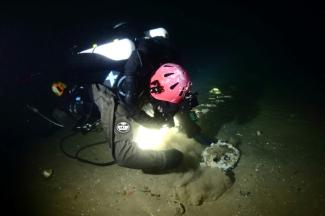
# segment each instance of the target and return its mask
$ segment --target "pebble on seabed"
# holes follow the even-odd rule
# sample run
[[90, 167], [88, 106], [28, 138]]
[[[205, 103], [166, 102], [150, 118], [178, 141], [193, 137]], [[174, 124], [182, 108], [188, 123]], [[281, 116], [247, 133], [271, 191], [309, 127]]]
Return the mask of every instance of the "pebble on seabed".
[[43, 177], [46, 178], [50, 178], [53, 174], [53, 170], [51, 169], [44, 169], [42, 172]]
[[257, 136], [261, 136], [262, 135], [262, 131], [258, 130], [257, 129], [256, 134]]

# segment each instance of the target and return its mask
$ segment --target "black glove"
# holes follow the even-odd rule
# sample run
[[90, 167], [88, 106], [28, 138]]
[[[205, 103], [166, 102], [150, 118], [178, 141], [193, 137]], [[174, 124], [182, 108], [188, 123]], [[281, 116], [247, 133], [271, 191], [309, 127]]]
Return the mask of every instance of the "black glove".
[[174, 116], [179, 110], [179, 106], [180, 105], [171, 103], [164, 101], [153, 101], [154, 113], [154, 117], [161, 120], [163, 123], [164, 124], [170, 127], [172, 127], [175, 125], [174, 122]]
[[148, 114], [141, 110], [134, 115], [130, 116], [131, 118], [141, 125], [148, 128], [159, 129], [163, 126], [164, 122], [165, 121], [161, 118], [152, 117], [148, 115]]
[[154, 118], [157, 123], [158, 121], [160, 125], [170, 127], [174, 127], [175, 125], [174, 118], [173, 120], [173, 115], [168, 115], [162, 116], [158, 115], [157, 117], [157, 114]]
[[180, 107], [180, 111], [183, 112], [189, 111], [194, 107], [198, 106], [199, 102], [198, 104], [197, 94], [198, 94], [197, 92], [193, 93], [191, 92], [187, 92], [185, 96], [183, 101], [181, 102]]

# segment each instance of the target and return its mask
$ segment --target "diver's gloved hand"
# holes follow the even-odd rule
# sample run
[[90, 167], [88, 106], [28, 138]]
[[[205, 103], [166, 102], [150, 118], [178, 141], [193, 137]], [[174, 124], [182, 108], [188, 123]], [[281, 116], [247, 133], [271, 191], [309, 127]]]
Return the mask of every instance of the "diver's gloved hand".
[[173, 117], [168, 117], [157, 116], [153, 117], [154, 120], [158, 125], [159, 123], [160, 127], [166, 127], [170, 128], [175, 126], [175, 123]]
[[158, 129], [162, 127], [163, 123], [163, 121], [162, 120], [158, 118], [152, 117], [145, 113], [144, 111], [140, 110], [140, 111], [135, 113], [135, 114], [128, 116], [131, 118], [139, 124], [147, 128]]
[[164, 168], [165, 170], [169, 170], [175, 168], [180, 165], [180, 164], [182, 161], [184, 156], [183, 153], [178, 150], [174, 149], [168, 149], [170, 150], [166, 150], [165, 153], [166, 163]]
[[187, 92], [185, 96], [183, 101], [181, 102], [180, 107], [180, 111], [183, 112], [187, 112], [191, 110], [193, 108], [199, 105], [197, 97], [198, 93], [197, 92], [193, 93], [191, 92]]
[[164, 123], [164, 125], [170, 128], [174, 127], [175, 125], [175, 123], [173, 119], [169, 120], [166, 120]]
[[163, 119], [159, 118], [151, 117], [151, 118], [147, 120], [145, 124], [142, 124], [146, 127], [154, 129], [159, 129], [163, 127], [163, 126], [167, 124], [166, 123]]
[[154, 117], [156, 119], [161, 122], [164, 126], [171, 127], [175, 127], [174, 116], [177, 110], [169, 109], [165, 109], [166, 107], [165, 108], [159, 105], [158, 105], [155, 112]]

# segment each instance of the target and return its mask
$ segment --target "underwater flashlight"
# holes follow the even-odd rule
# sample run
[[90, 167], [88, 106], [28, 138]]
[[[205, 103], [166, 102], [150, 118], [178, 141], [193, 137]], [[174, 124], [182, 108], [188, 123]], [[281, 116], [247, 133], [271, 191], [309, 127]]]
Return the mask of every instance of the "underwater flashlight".
[[139, 126], [134, 138], [134, 142], [136, 142], [139, 148], [143, 149], [144, 150], [150, 150], [148, 149], [155, 150], [162, 149], [163, 147], [163, 142], [164, 138], [167, 134], [169, 129], [168, 127], [163, 127], [159, 129], [154, 129], [148, 128], [141, 126]]

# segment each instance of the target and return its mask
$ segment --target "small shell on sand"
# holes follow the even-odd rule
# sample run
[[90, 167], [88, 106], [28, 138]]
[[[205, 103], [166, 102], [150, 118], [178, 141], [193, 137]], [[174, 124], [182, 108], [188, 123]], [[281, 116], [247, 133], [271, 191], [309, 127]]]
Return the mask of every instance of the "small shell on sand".
[[50, 178], [53, 174], [53, 169], [44, 169], [43, 171], [42, 169], [42, 174], [44, 178]]

